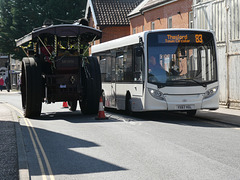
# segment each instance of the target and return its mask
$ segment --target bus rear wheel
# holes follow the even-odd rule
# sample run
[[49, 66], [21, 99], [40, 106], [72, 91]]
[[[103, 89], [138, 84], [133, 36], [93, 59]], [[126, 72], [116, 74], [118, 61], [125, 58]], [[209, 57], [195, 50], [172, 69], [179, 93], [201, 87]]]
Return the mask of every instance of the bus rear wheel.
[[129, 93], [126, 97], [126, 105], [125, 103], [126, 109], [125, 107], [126, 114], [131, 115], [133, 114], [132, 109], [131, 101], [131, 97]]

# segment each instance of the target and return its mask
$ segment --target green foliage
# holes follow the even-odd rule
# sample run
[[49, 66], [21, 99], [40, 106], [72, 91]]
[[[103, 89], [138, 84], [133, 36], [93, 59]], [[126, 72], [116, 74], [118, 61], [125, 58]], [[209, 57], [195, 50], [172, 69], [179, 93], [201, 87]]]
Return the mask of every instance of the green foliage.
[[53, 20], [54, 24], [71, 23], [80, 18], [84, 17], [84, 12], [86, 5], [86, 0], [26, 0], [0, 0], [0, 53], [14, 54], [18, 56], [22, 56], [18, 53], [20, 52], [18, 48], [16, 48], [15, 39], [17, 39], [32, 31], [34, 28], [42, 26], [45, 19], [49, 19]]

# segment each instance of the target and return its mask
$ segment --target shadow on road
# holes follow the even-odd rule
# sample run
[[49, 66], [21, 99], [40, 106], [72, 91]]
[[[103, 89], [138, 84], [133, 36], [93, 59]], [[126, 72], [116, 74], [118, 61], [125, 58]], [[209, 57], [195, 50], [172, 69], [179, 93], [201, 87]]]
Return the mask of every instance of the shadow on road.
[[[126, 112], [108, 108], [105, 113], [110, 119], [102, 120], [96, 120], [97, 115], [83, 115], [80, 110], [73, 112], [67, 110], [60, 112], [54, 112], [42, 113], [39, 119], [48, 121], [51, 120], [57, 120], [62, 119], [72, 123], [103, 123], [118, 122], [143, 121], [153, 121], [162, 123], [175, 124], [189, 126], [210, 127], [229, 128], [239, 126], [232, 124], [227, 120], [234, 119], [238, 119], [239, 117], [235, 115], [231, 115], [222, 113], [209, 111], [201, 112], [194, 117], [190, 116], [183, 112], [164, 111], [144, 112], [128, 114]], [[214, 122], [224, 124], [229, 126], [223, 126], [212, 123]], [[215, 117], [214, 118], [209, 117]], [[223, 120], [226, 119], [226, 121]]]
[[[151, 112], [146, 112], [132, 113], [128, 119], [132, 118], [136, 121], [153, 121], [163, 123], [173, 124], [177, 124], [187, 126], [207, 127], [212, 128], [210, 127], [225, 128], [234, 128], [239, 125], [231, 123], [229, 120], [235, 119], [239, 119], [239, 116], [226, 114], [213, 111], [204, 111], [197, 112], [196, 116], [190, 116], [185, 113], [186, 112], [165, 111], [153, 111]], [[120, 111], [113, 109], [106, 109], [111, 113], [120, 115], [124, 117], [126, 117], [126, 112], [124, 111]]]
[[102, 122], [100, 123], [109, 122], [118, 122], [120, 121], [112, 118], [99, 120], [94, 119], [97, 117], [97, 113], [96, 115], [84, 115], [80, 112], [82, 111], [77, 111], [73, 112], [69, 111], [64, 111], [66, 112], [58, 112], [46, 113], [42, 113], [41, 116], [37, 119], [45, 121], [44, 120], [48, 121], [51, 120], [53, 120], [51, 121], [62, 119], [72, 123], [97, 123]]
[[[101, 148], [101, 146], [93, 142], [73, 137], [63, 134], [49, 131], [44, 129], [34, 128], [39, 138], [44, 150], [52, 168], [53, 175], [60, 175], [64, 174], [71, 175], [83, 174], [104, 172], [119, 171], [127, 170], [127, 169], [111, 163], [87, 155], [79, 152], [81, 149], [90, 148]], [[30, 138], [24, 138], [28, 158], [30, 169], [30, 173], [32, 176], [38, 175], [42, 175], [40, 170], [35, 152]], [[25, 137], [29, 137], [28, 127], [22, 125], [22, 131]]]

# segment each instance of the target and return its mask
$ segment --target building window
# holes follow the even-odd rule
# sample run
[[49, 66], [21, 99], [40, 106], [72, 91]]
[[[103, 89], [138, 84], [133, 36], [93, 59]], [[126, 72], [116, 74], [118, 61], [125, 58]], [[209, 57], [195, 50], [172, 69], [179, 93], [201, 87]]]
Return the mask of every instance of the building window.
[[189, 13], [189, 28], [193, 28], [193, 11], [192, 11], [190, 12]]
[[136, 34], [136, 28], [133, 28], [133, 34]]
[[169, 17], [168, 20], [168, 28], [172, 28], [172, 17]]
[[155, 22], [152, 22], [151, 25], [151, 30], [154, 30], [155, 28]]

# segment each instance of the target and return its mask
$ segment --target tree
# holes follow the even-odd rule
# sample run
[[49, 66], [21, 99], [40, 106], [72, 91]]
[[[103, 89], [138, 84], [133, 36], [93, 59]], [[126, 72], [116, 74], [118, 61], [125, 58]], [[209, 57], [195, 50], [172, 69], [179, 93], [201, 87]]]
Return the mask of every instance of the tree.
[[19, 55], [18, 50], [15, 45], [15, 39], [17, 39], [32, 31], [34, 28], [42, 26], [45, 19], [49, 19], [53, 20], [54, 24], [68, 23], [72, 23], [76, 20], [80, 18], [84, 17], [84, 12], [86, 5], [86, 0], [57, 0], [59, 1], [53, 0], [0, 0], [0, 52], [3, 53]]
[[[12, 20], [13, 18], [11, 13], [12, 1], [5, 0], [1, 0], [0, 9], [0, 47], [1, 51], [5, 53], [8, 52], [8, 46], [9, 48], [10, 46], [13, 47], [13, 37], [11, 36], [12, 32]], [[12, 52], [10, 51], [9, 51], [10, 54]], [[4, 45], [5, 43], [6, 45], [6, 46]], [[14, 48], [10, 48], [12, 49]]]

